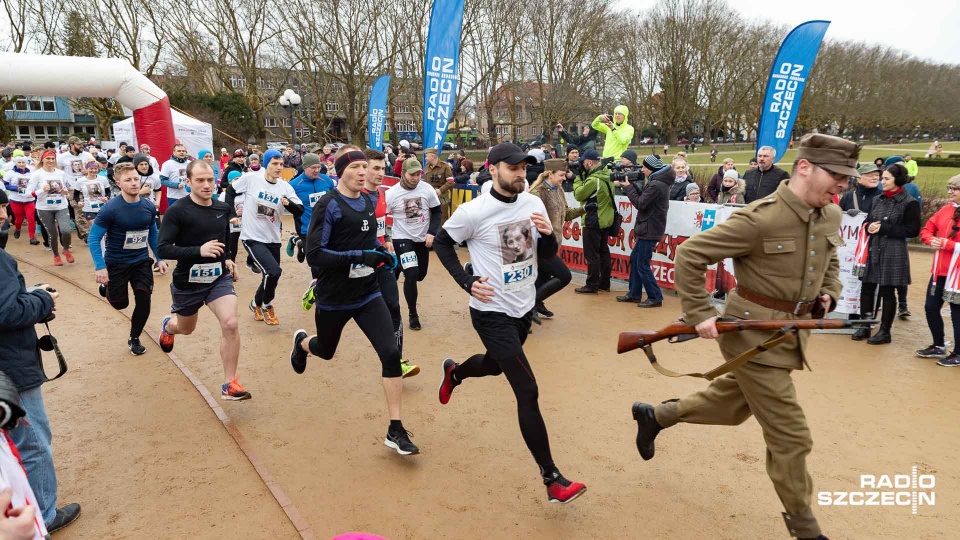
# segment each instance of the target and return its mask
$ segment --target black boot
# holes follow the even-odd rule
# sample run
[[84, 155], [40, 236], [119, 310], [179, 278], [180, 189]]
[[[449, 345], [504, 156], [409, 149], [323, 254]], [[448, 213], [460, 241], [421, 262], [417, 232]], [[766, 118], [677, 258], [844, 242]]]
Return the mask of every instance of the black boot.
[[867, 341], [868, 344], [873, 345], [889, 344], [892, 341], [890, 332], [888, 327], [881, 325], [880, 329], [874, 336], [870, 337]]
[[[851, 337], [852, 340], [857, 341], [861, 341], [870, 338], [870, 328], [867, 326], [859, 326]], [[868, 320], [872, 319], [873, 315], [872, 313], [865, 313], [861, 314], [859, 318], [864, 320]]]
[[655, 451], [654, 440], [663, 427], [658, 424], [655, 417], [654, 407], [646, 403], [636, 402], [632, 408], [633, 418], [638, 422], [638, 432], [636, 440], [637, 449], [644, 460], [649, 460], [653, 458]]

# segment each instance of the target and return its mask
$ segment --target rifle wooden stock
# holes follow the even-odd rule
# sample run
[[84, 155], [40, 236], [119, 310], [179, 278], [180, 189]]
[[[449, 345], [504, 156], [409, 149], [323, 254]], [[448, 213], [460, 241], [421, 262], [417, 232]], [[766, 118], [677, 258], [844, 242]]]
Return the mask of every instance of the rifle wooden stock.
[[[871, 326], [877, 324], [877, 320], [810, 319], [802, 320], [758, 320], [718, 319], [716, 325], [718, 333], [723, 333], [748, 330], [777, 330], [791, 325], [800, 330], [829, 329], [841, 329], [867, 325]], [[695, 327], [679, 322], [675, 322], [657, 331], [643, 331], [623, 332], [619, 334], [617, 352], [621, 354], [666, 339], [672, 343], [685, 341], [699, 337]]]

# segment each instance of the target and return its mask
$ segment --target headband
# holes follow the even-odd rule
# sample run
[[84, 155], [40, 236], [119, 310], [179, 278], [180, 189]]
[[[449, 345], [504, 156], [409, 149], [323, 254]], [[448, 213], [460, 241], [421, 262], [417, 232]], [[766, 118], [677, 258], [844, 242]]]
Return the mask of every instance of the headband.
[[341, 177], [343, 172], [350, 163], [360, 161], [367, 162], [367, 159], [364, 153], [358, 150], [353, 150], [343, 154], [335, 160], [334, 166], [337, 176]]
[[41, 159], [41, 161], [47, 157], [49, 157], [48, 156], [56, 158], [57, 157], [55, 152], [51, 150], [45, 150], [41, 155], [40, 161]]

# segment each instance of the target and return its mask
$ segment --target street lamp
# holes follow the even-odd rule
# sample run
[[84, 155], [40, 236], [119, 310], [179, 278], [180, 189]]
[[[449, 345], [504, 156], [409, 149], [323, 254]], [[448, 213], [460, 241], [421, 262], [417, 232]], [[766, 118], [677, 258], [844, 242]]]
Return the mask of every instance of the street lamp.
[[295, 110], [302, 102], [301, 96], [291, 89], [286, 89], [283, 94], [279, 97], [278, 102], [289, 114], [290, 120], [291, 135], [293, 144], [297, 143], [296, 137], [294, 115]]

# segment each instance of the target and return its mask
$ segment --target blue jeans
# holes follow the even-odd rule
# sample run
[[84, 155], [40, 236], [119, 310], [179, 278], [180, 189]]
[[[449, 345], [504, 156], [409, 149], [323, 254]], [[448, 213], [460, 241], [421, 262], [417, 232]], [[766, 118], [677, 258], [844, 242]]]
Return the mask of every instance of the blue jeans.
[[27, 426], [23, 421], [9, 433], [18, 450], [31, 487], [36, 497], [44, 522], [49, 524], [55, 519], [57, 500], [57, 480], [54, 468], [52, 448], [51, 444], [52, 434], [40, 387], [19, 393], [21, 402], [26, 414]]
[[631, 253], [630, 262], [629, 289], [628, 295], [634, 298], [641, 299], [644, 290], [646, 290], [648, 300], [652, 302], [661, 302], [663, 298], [662, 293], [652, 271], [650, 263], [657, 241], [643, 240], [637, 240], [635, 247]]

